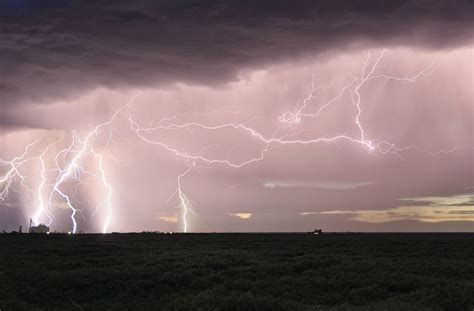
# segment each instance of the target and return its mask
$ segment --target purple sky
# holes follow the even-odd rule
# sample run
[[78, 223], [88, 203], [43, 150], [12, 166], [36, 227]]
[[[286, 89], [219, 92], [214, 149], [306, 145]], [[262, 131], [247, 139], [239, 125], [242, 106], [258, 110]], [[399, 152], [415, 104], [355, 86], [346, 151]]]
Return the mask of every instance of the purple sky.
[[[419, 4], [398, 0], [387, 6], [370, 7], [347, 5], [340, 1], [318, 7], [313, 2], [257, 1], [252, 5], [214, 1], [189, 3], [187, 7], [171, 2], [138, 1], [134, 4], [98, 1], [88, 6], [75, 2], [46, 1], [43, 7], [26, 0], [22, 5], [0, 4], [4, 20], [0, 25], [0, 65], [4, 70], [0, 83], [0, 229], [13, 230], [31, 218], [48, 224], [50, 215], [52, 230], [73, 231], [72, 208], [66, 204], [66, 195], [76, 212], [77, 231], [141, 231], [145, 230], [186, 231], [307, 231], [319, 227], [329, 231], [474, 231], [474, 74], [472, 4], [466, 1], [447, 7], [442, 1]], [[30, 143], [38, 139], [23, 158], [16, 160]], [[88, 141], [88, 135], [101, 124], [98, 132]]]

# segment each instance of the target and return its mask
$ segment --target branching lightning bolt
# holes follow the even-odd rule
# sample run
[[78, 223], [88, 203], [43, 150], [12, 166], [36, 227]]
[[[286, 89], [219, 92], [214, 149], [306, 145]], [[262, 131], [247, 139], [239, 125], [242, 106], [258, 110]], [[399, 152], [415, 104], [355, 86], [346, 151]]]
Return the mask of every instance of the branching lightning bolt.
[[38, 144], [43, 138], [42, 136], [26, 146], [23, 153], [19, 156], [15, 157], [10, 161], [0, 160], [0, 167], [7, 167], [7, 171], [4, 175], [0, 177], [0, 187], [2, 187], [0, 193], [0, 201], [5, 201], [8, 196], [10, 191], [16, 191], [14, 188], [14, 183], [15, 179], [19, 179], [22, 186], [26, 188], [27, 192], [31, 192], [31, 190], [26, 187], [24, 182], [26, 177], [21, 173], [20, 168], [25, 164], [33, 159], [33, 157], [28, 157], [30, 152], [31, 148]]
[[[79, 133], [73, 132], [69, 146], [57, 152], [54, 158], [56, 177], [51, 186], [47, 202], [43, 200], [46, 183], [46, 164], [44, 159], [49, 152], [50, 145], [37, 157], [29, 157], [29, 150], [39, 143], [39, 139], [26, 146], [24, 153], [10, 161], [0, 160], [0, 168], [7, 167], [6, 173], [0, 177], [0, 183], [3, 187], [0, 192], [0, 200], [4, 200], [14, 183], [15, 178], [20, 179], [20, 184], [24, 185], [24, 178], [18, 169], [27, 161], [36, 158], [40, 161], [40, 183], [37, 190], [38, 208], [33, 218], [35, 223], [39, 223], [40, 216], [44, 213], [48, 216], [49, 224], [53, 223], [52, 209], [55, 193], [65, 202], [71, 212], [72, 232], [76, 233], [78, 229], [76, 215], [80, 209], [74, 204], [72, 194], [68, 194], [64, 186], [67, 181], [80, 179], [81, 174], [86, 174], [92, 179], [100, 181], [106, 191], [105, 200], [99, 205], [105, 207], [106, 216], [102, 226], [102, 233], [108, 232], [113, 219], [113, 189], [106, 172], [104, 155], [109, 145], [113, 143], [113, 122], [120, 116], [125, 118], [133, 134], [144, 143], [154, 145], [173, 155], [186, 165], [186, 169], [176, 177], [177, 188], [170, 198], [176, 196], [178, 200], [184, 232], [188, 232], [189, 228], [188, 214], [193, 210], [191, 202], [184, 191], [182, 181], [189, 174], [205, 165], [220, 165], [235, 169], [241, 168], [264, 160], [266, 154], [275, 148], [290, 145], [307, 145], [325, 143], [345, 142], [359, 145], [369, 152], [378, 152], [384, 154], [393, 154], [401, 158], [401, 153], [408, 150], [414, 150], [432, 155], [443, 154], [463, 149], [473, 150], [473, 147], [453, 147], [446, 150], [428, 151], [416, 145], [398, 146], [386, 140], [377, 141], [371, 138], [362, 121], [363, 107], [361, 91], [368, 82], [379, 79], [392, 80], [401, 83], [413, 83], [422, 77], [430, 74], [433, 69], [433, 64], [411, 76], [401, 77], [377, 73], [386, 50], [382, 50], [372, 62], [372, 55], [368, 52], [361, 71], [339, 90], [335, 96], [319, 106], [314, 113], [310, 103], [318, 98], [317, 94], [322, 90], [331, 88], [331, 86], [316, 87], [315, 75], [312, 79], [310, 89], [306, 97], [291, 110], [282, 112], [278, 117], [279, 125], [269, 137], [244, 123], [229, 123], [210, 125], [199, 122], [177, 122], [181, 117], [193, 114], [199, 115], [212, 113], [198, 113], [188, 112], [167, 117], [147, 125], [141, 124], [135, 119], [132, 109], [135, 101], [139, 95], [133, 96], [128, 103], [116, 110], [109, 120], [96, 126], [81, 139]], [[152, 136], [156, 133], [184, 129], [195, 129], [205, 132], [214, 132], [224, 130], [232, 130], [241, 132], [261, 146], [254, 155], [239, 161], [230, 159], [211, 157], [202, 152], [187, 152]], [[322, 117], [327, 109], [341, 100], [345, 94], [350, 96], [350, 106], [356, 112], [352, 121], [357, 133], [352, 135], [345, 133], [329, 136], [320, 136], [304, 139], [296, 138], [306, 122]], [[97, 162], [97, 174], [88, 170], [81, 164], [87, 156], [92, 156]], [[99, 153], [94, 149], [95, 139], [105, 133], [108, 141]], [[76, 189], [85, 181], [76, 184]]]

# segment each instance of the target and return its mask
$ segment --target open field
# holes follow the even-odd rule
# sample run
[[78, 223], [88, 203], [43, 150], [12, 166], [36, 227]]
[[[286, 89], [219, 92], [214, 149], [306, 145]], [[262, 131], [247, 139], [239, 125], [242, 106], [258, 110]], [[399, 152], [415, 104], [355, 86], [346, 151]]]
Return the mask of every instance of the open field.
[[325, 234], [318, 236], [303, 234], [172, 234], [45, 235], [1, 234], [0, 239], [0, 310], [161, 310], [208, 310], [413, 310], [474, 310], [474, 234]]

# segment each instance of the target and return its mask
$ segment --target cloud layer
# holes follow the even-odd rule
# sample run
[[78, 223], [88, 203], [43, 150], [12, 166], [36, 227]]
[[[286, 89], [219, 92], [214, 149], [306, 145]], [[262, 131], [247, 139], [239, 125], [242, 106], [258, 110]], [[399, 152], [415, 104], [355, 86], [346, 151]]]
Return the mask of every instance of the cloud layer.
[[0, 8], [2, 22], [0, 26], [0, 85], [2, 114], [0, 118], [0, 126], [15, 126], [14, 108], [19, 104], [49, 103], [64, 98], [72, 98], [99, 87], [155, 87], [177, 82], [204, 84], [219, 84], [235, 79], [243, 70], [260, 68], [290, 59], [358, 46], [363, 47], [401, 45], [424, 48], [449, 48], [472, 43], [473, 16], [473, 1], [395, 1], [375, 3], [364, 1], [333, 1], [327, 2], [278, 0], [274, 1], [157, 1], [150, 0], [128, 1], [26, 1], [1, 1]]

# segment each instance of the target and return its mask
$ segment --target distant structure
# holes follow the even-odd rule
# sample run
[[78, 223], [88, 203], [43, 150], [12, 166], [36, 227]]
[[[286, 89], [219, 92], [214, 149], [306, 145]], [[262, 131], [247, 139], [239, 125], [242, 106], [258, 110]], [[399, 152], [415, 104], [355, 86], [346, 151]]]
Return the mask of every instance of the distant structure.
[[317, 229], [317, 227], [314, 231], [310, 232], [307, 233], [317, 235], [323, 234], [321, 233], [323, 232], [322, 229]]
[[34, 226], [33, 223], [32, 219], [30, 219], [30, 222], [29, 233], [45, 233], [45, 234], [49, 233], [49, 227], [43, 224], [39, 224], [38, 226]]

